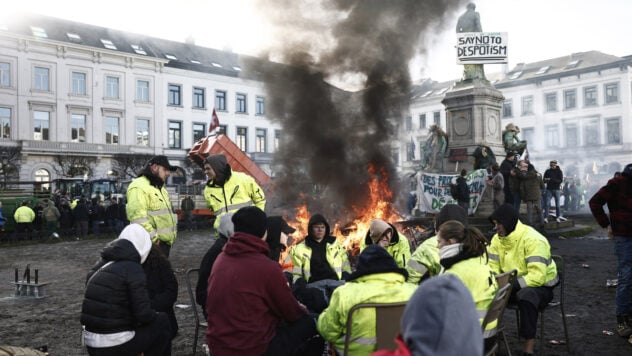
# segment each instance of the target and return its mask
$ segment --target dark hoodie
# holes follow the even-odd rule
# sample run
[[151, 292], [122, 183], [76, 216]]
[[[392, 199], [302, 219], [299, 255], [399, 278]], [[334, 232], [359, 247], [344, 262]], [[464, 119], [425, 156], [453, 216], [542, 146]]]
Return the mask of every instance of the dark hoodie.
[[231, 167], [227, 162], [225, 155], [221, 154], [215, 154], [209, 156], [205, 159], [205, 163], [207, 163], [211, 166], [214, 171], [216, 175], [214, 179], [207, 182], [207, 186], [217, 186], [222, 187], [227, 180], [231, 177], [232, 171]]
[[282, 230], [283, 222], [283, 218], [280, 216], [269, 216], [267, 219], [267, 236], [266, 241], [270, 250], [269, 258], [275, 261], [279, 261], [280, 255], [282, 251], [285, 251], [286, 247], [285, 245], [281, 244], [280, 239]]
[[[312, 249], [312, 253], [310, 261], [310, 280], [305, 282], [309, 283], [327, 279], [337, 280], [339, 279], [336, 273], [330, 265], [326, 257], [326, 244], [331, 244], [335, 242], [336, 238], [330, 235], [330, 227], [324, 216], [320, 214], [314, 214], [310, 219], [308, 225], [308, 234], [305, 240], [306, 245]], [[320, 243], [316, 241], [312, 233], [312, 226], [318, 223], [323, 223], [325, 226], [325, 237]]]
[[493, 212], [489, 219], [492, 224], [494, 224], [494, 220], [500, 223], [505, 229], [507, 235], [511, 234], [515, 229], [519, 218], [515, 210], [511, 204], [503, 204]]

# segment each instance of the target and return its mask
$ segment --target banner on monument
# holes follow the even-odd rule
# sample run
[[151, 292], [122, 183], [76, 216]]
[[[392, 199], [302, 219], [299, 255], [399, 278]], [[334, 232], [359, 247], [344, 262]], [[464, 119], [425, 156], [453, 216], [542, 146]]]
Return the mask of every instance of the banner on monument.
[[466, 64], [501, 64], [508, 63], [507, 58], [508, 49], [507, 32], [464, 32], [462, 33], [457, 33], [457, 64], [463, 65]]
[[[450, 190], [450, 184], [455, 183], [458, 175], [450, 174], [440, 174], [426, 173], [422, 171], [417, 173], [417, 188], [418, 206], [421, 212], [438, 213], [443, 206], [447, 204], [457, 204], [458, 202], [451, 197]], [[480, 202], [485, 190], [486, 186], [485, 182], [488, 174], [486, 169], [480, 169], [470, 172], [466, 177], [467, 184], [470, 194], [470, 205], [468, 214], [474, 214]]]

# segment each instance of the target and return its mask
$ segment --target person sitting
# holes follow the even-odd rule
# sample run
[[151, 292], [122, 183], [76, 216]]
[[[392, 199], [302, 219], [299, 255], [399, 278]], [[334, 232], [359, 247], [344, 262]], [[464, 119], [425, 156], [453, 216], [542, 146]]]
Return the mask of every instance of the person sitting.
[[[347, 319], [349, 311], [354, 305], [362, 303], [385, 303], [404, 302], [408, 300], [417, 287], [406, 282], [407, 274], [406, 270], [398, 267], [391, 255], [383, 248], [377, 245], [370, 245], [358, 255], [357, 269], [350, 276], [345, 284], [334, 290], [330, 304], [320, 315], [318, 319], [318, 331], [322, 337], [332, 343], [338, 353], [342, 355], [346, 330]], [[367, 341], [376, 339], [375, 312], [371, 310], [358, 310], [354, 315], [352, 338], [349, 348], [349, 355], [367, 355], [371, 352], [376, 350], [376, 344]]]
[[[318, 313], [328, 304], [329, 297], [334, 289], [343, 284], [345, 279], [349, 276], [351, 270], [347, 252], [334, 236], [330, 235], [330, 226], [322, 214], [313, 214], [308, 223], [308, 234], [304, 241], [292, 247], [289, 253], [293, 266], [293, 287], [295, 296], [311, 310]], [[326, 304], [309, 305], [313, 292], [305, 288], [316, 288], [323, 291]], [[315, 300], [320, 301], [321, 297]]]
[[450, 274], [444, 274], [430, 279], [419, 286], [406, 305], [400, 324], [401, 333], [395, 340], [398, 346], [398, 350], [379, 350], [370, 355], [375, 356], [398, 356], [409, 355], [416, 356], [439, 355], [459, 355], [478, 356], [483, 355], [483, 337], [477, 312], [470, 293], [457, 276]]
[[521, 222], [516, 211], [508, 204], [504, 204], [493, 212], [489, 219], [496, 227], [497, 233], [493, 236], [488, 250], [489, 264], [493, 272], [497, 274], [517, 269], [517, 279], [511, 282], [512, 286], [511, 296], [509, 302], [517, 305], [519, 312], [519, 336], [525, 339], [523, 347], [523, 355], [532, 355], [534, 351], [538, 311], [546, 306], [553, 299], [553, 287], [559, 283], [555, 262], [551, 258], [550, 246], [546, 237], [542, 236], [537, 230]]
[[146, 278], [142, 265], [148, 257], [152, 244], [149, 233], [139, 224], [131, 224], [123, 230], [118, 238], [106, 246], [101, 253], [101, 261], [94, 266], [88, 275], [81, 313], [81, 323], [84, 327], [83, 339], [89, 354], [93, 356], [136, 355], [142, 353], [146, 355], [163, 355], [171, 338], [171, 329], [168, 317], [165, 313], [158, 312], [151, 307], [151, 301], [148, 294]]
[[360, 247], [361, 251], [368, 246], [375, 244], [385, 248], [389, 254], [393, 257], [400, 268], [405, 268], [405, 267], [411, 256], [410, 245], [407, 238], [403, 235], [398, 233], [395, 227], [391, 224], [379, 219], [375, 219], [370, 222], [369, 232], [368, 230], [365, 237], [362, 241]]
[[295, 299], [281, 270], [277, 261], [273, 261], [269, 258], [270, 250], [266, 242], [267, 232], [267, 216], [259, 207], [250, 206], [238, 210], [232, 217], [235, 233], [228, 241], [214, 263], [208, 283], [206, 307], [208, 313], [206, 339], [211, 352], [214, 356], [229, 355], [284, 355], [293, 354], [309, 339], [317, 335], [315, 321], [307, 312], [306, 308]]
[[[486, 247], [488, 243], [482, 232], [475, 227], [467, 227], [457, 220], [450, 220], [441, 225], [438, 235], [438, 242], [440, 261], [444, 273], [457, 275], [470, 292], [477, 309], [481, 324], [493, 300], [498, 289], [498, 284], [488, 263]], [[487, 325], [484, 334], [484, 338], [490, 338], [495, 335], [496, 321]]]
[[[439, 275], [441, 268], [438, 244], [438, 238], [436, 234], [425, 240], [413, 253], [406, 267], [409, 276], [408, 283], [418, 284], [431, 277]], [[435, 217], [435, 231], [438, 231], [442, 224], [449, 220], [457, 220], [467, 227], [468, 223], [467, 211], [458, 205], [454, 204], [445, 204]]]

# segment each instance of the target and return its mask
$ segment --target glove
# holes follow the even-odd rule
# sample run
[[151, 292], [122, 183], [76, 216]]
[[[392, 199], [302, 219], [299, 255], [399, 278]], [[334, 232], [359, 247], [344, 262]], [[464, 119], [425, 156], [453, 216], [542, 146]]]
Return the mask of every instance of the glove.
[[512, 287], [512, 294], [516, 293], [517, 291], [521, 289], [521, 287], [517, 279], [513, 279], [515, 280], [511, 280], [510, 283]]

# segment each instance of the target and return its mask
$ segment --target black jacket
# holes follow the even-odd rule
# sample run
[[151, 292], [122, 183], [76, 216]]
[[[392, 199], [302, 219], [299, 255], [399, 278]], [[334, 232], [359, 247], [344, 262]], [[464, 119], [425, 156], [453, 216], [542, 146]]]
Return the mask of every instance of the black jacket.
[[201, 262], [198, 274], [198, 279], [196, 287], [196, 300], [197, 304], [202, 306], [203, 311], [205, 318], [207, 317], [206, 312], [206, 302], [208, 281], [214, 262], [222, 251], [223, 247], [228, 242], [228, 238], [220, 234], [218, 238], [205, 254]]
[[[86, 330], [97, 333], [111, 333], [132, 330], [136, 329], [139, 324], [146, 324], [152, 322], [156, 317], [157, 312], [152, 309], [146, 285], [146, 277], [140, 262], [140, 255], [129, 240], [117, 239], [104, 248], [101, 254], [102, 260], [93, 267], [89, 274], [81, 312], [81, 323], [85, 326]], [[110, 261], [115, 262], [100, 270], [98, 269]]]
[[176, 301], [178, 293], [178, 282], [173, 270], [169, 261], [162, 253], [157, 245], [153, 245], [150, 253], [144, 264], [142, 265], [147, 279], [147, 286], [149, 297], [151, 301], [151, 307], [158, 312], [164, 312], [168, 315], [172, 332], [171, 336], [173, 337], [177, 334], [178, 326], [173, 307]]

